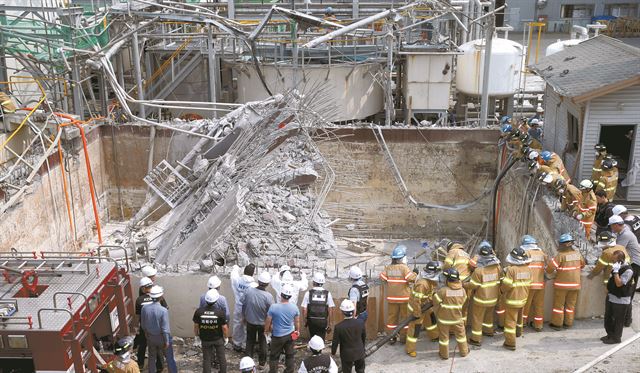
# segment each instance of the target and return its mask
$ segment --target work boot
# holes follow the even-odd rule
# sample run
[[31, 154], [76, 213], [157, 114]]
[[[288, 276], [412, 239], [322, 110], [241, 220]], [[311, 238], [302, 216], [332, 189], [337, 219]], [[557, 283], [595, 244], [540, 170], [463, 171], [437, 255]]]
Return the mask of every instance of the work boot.
[[418, 354], [414, 351], [410, 352], [407, 353], [407, 354], [412, 357], [416, 357], [417, 355]]
[[474, 346], [478, 346], [479, 347], [481, 346], [481, 342], [476, 341], [472, 339], [470, 339], [469, 338], [468, 343]]
[[564, 329], [560, 326], [557, 326], [553, 324], [550, 323], [549, 326], [553, 329], [557, 331], [560, 331]]
[[607, 335], [600, 338], [601, 341], [604, 341], [611, 338]]
[[572, 325], [569, 325], [563, 324], [563, 328], [565, 329], [569, 329], [572, 328]]
[[397, 341], [397, 337], [392, 337], [389, 342], [390, 345], [394, 345]]
[[485, 336], [490, 337], [494, 337], [495, 334], [492, 332], [493, 333], [486, 332], [482, 332], [482, 335]]
[[617, 344], [621, 343], [621, 340], [617, 340], [612, 338], [608, 338], [602, 341], [604, 342], [602, 343], [607, 344]]
[[509, 350], [514, 351], [516, 350], [516, 346], [512, 346], [505, 343], [503, 345], [504, 348]]

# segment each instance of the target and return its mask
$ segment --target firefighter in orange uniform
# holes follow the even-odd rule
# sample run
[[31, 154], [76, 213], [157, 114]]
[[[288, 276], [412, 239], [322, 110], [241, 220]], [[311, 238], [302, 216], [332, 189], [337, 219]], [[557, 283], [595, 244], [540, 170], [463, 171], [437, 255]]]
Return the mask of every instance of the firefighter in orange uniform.
[[506, 349], [512, 350], [516, 350], [516, 338], [522, 334], [523, 324], [523, 309], [526, 304], [532, 280], [531, 272], [528, 265], [531, 261], [524, 249], [520, 248], [516, 248], [511, 251], [506, 260], [511, 265], [505, 268], [500, 290], [504, 293], [505, 307], [504, 333], [505, 341], [503, 345]]
[[564, 179], [558, 179], [555, 183], [555, 187], [557, 192], [560, 196], [561, 206], [561, 211], [566, 211], [572, 216], [577, 209], [578, 203], [581, 197], [581, 191], [576, 187], [572, 184], [567, 184]]
[[523, 320], [526, 325], [530, 325], [538, 332], [542, 331], [543, 326], [544, 304], [544, 292], [545, 284], [544, 273], [548, 258], [546, 254], [538, 245], [536, 239], [528, 234], [522, 237], [521, 247], [525, 251], [531, 260], [529, 267], [532, 277], [532, 281], [526, 305], [523, 311]]
[[573, 327], [575, 307], [581, 286], [581, 270], [586, 264], [584, 259], [580, 253], [573, 248], [574, 239], [569, 233], [560, 235], [558, 253], [550, 262], [546, 270], [547, 274], [556, 271], [557, 275], [554, 281], [554, 297], [551, 321], [549, 325], [556, 330]]
[[[463, 246], [459, 243], [450, 241], [447, 240], [446, 247], [447, 251], [447, 255], [444, 262], [443, 269], [444, 270], [451, 268], [456, 269], [462, 282], [465, 282], [470, 275], [475, 264], [475, 262], [470, 258], [469, 254], [465, 251]], [[463, 318], [466, 324], [467, 316], [468, 304], [465, 304], [463, 308]]]
[[429, 261], [420, 274], [419, 279], [415, 282], [408, 307], [409, 312], [418, 319], [410, 323], [407, 334], [406, 351], [411, 357], [416, 357], [416, 350], [415, 346], [418, 340], [420, 332], [422, 328], [426, 329], [430, 340], [437, 340], [438, 336], [437, 325], [433, 308], [429, 308], [426, 312], [422, 313], [422, 308], [425, 303], [432, 302], [433, 296], [438, 289], [440, 269], [440, 263], [435, 261]]
[[433, 299], [438, 326], [439, 336], [439, 354], [442, 359], [449, 359], [449, 336], [453, 333], [459, 348], [460, 356], [465, 357], [469, 352], [465, 329], [465, 324], [462, 313], [462, 309], [467, 299], [466, 293], [462, 286], [457, 269], [450, 268], [443, 271], [443, 274], [446, 279], [446, 285], [437, 291]]
[[589, 179], [585, 179], [580, 182], [579, 188], [581, 193], [577, 204], [577, 208], [574, 211], [574, 215], [577, 220], [579, 220], [585, 230], [585, 238], [589, 239], [597, 208], [597, 201], [593, 189], [593, 184]]
[[618, 181], [618, 170], [616, 166], [617, 163], [613, 159], [605, 158], [601, 165], [602, 170], [599, 178], [594, 182], [595, 186], [595, 190], [604, 190], [607, 195], [607, 200], [612, 201], [615, 195], [617, 189]]
[[473, 345], [480, 346], [482, 341], [482, 335], [493, 336], [494, 332], [493, 323], [495, 306], [498, 302], [500, 286], [501, 270], [500, 262], [495, 255], [492, 247], [487, 241], [483, 241], [479, 246], [479, 255], [477, 261], [477, 267], [471, 276], [470, 281], [463, 286], [470, 291], [471, 305], [471, 335], [468, 342]]
[[592, 170], [592, 175], [591, 179], [595, 184], [600, 178], [602, 172], [602, 168], [601, 166], [603, 161], [607, 155], [607, 147], [603, 144], [595, 144], [595, 157], [594, 164]]
[[559, 174], [563, 177], [567, 184], [570, 183], [571, 179], [569, 175], [564, 166], [562, 159], [556, 153], [548, 151], [543, 151], [540, 155], [541, 161], [542, 159], [542, 164], [546, 165], [555, 170]]
[[[402, 245], [397, 245], [394, 249], [391, 255], [392, 263], [385, 267], [384, 271], [380, 274], [380, 278], [387, 283], [386, 295], [387, 303], [387, 322], [386, 327], [389, 332], [396, 328], [399, 323], [408, 317], [408, 304], [410, 297], [410, 283], [414, 282], [417, 276], [406, 264], [406, 246]], [[407, 334], [408, 325], [400, 333], [402, 342]], [[397, 338], [393, 337], [389, 343], [396, 344]]]
[[615, 262], [613, 254], [617, 251], [622, 251], [625, 255], [626, 264], [629, 264], [630, 258], [625, 247], [616, 244], [616, 239], [610, 231], [601, 231], [597, 238], [597, 247], [603, 250], [599, 258], [594, 267], [587, 277], [591, 279], [603, 272], [604, 272], [603, 278], [605, 286], [606, 286], [611, 275], [612, 270], [612, 266]]

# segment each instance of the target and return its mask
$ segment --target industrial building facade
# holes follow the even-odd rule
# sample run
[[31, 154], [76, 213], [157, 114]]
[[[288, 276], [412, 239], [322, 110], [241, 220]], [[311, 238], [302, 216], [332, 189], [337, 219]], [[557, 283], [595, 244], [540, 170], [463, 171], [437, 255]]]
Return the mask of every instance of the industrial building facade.
[[547, 23], [547, 32], [569, 32], [573, 25], [585, 26], [591, 22], [592, 17], [617, 17], [638, 18], [640, 14], [640, 2], [632, 0], [509, 0], [507, 14], [505, 21], [517, 31], [524, 31], [526, 22], [541, 20]]

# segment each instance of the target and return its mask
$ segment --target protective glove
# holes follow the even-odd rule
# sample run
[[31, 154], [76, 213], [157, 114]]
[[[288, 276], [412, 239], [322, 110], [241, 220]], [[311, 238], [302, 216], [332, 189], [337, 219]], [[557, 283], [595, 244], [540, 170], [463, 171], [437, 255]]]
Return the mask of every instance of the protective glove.
[[617, 274], [615, 273], [619, 273], [619, 271], [622, 265], [620, 262], [617, 262], [612, 265], [612, 273]]
[[271, 333], [265, 333], [265, 337], [267, 345], [268, 344], [270, 344], [271, 340]]
[[581, 213], [578, 214], [574, 217], [578, 220], [582, 220], [583, 216], [583, 214], [579, 214]]
[[199, 337], [200, 336], [195, 336], [193, 346], [196, 347], [201, 347], [202, 345], [201, 341]]
[[419, 269], [416, 267], [414, 267], [412, 271], [417, 275], [419, 273]]
[[224, 337], [224, 346], [227, 346], [229, 342], [229, 338], [228, 337]]

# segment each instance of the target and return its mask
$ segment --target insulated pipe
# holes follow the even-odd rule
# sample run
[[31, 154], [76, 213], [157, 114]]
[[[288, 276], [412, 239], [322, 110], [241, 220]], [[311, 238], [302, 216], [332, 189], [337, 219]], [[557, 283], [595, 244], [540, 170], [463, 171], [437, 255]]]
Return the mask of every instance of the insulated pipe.
[[574, 39], [578, 38], [578, 35], [580, 35], [579, 39], [582, 40], [588, 39], [588, 32], [587, 28], [581, 26], [575, 25], [573, 25], [572, 28], [571, 38]]
[[343, 28], [331, 32], [327, 34], [312, 40], [303, 45], [302, 48], [312, 48], [343, 35], [381, 19], [385, 18], [393, 14], [396, 14], [402, 11], [407, 10], [422, 4], [421, 2], [415, 2], [396, 9], [388, 9], [386, 10], [348, 25]]

